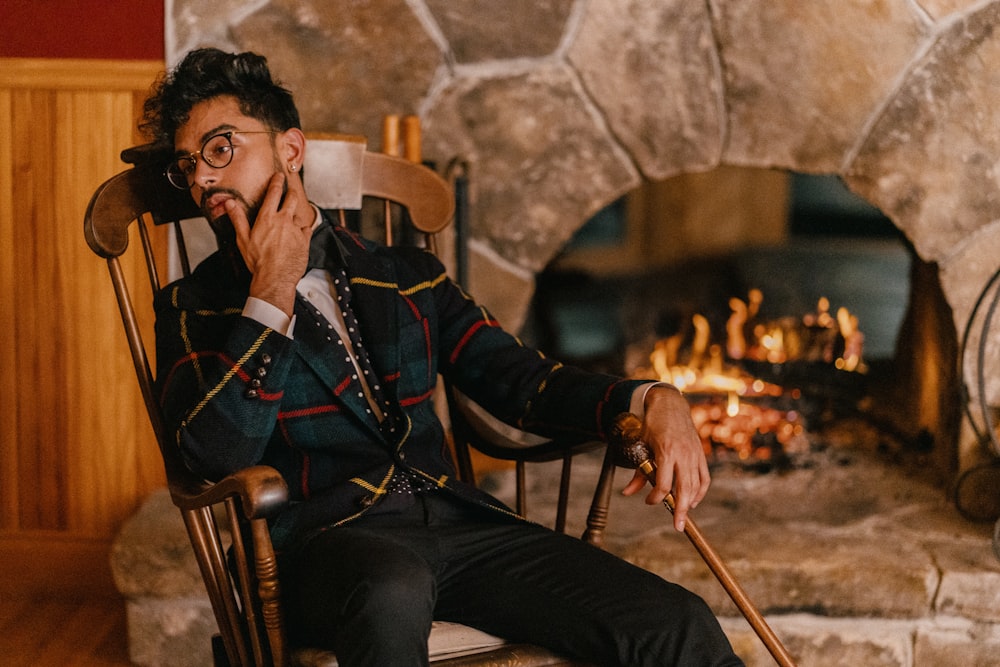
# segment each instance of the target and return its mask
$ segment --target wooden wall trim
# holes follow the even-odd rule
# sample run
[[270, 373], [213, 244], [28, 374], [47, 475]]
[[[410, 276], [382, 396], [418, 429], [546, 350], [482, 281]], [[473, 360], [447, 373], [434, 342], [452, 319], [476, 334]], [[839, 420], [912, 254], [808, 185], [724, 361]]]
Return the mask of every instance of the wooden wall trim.
[[[82, 219], [89, 199], [100, 182], [127, 167], [119, 158], [120, 150], [141, 141], [135, 127], [151, 84], [164, 69], [161, 61], [0, 58], [0, 321], [12, 323], [10, 342], [0, 353], [0, 368], [19, 382], [0, 386], [0, 564], [18, 575], [0, 584], [0, 599], [15, 591], [114, 590], [107, 564], [107, 549], [119, 528], [152, 490], [164, 486], [163, 467], [135, 378], [104, 262], [91, 253], [83, 238]], [[146, 280], [143, 263], [133, 261], [124, 266], [128, 274]], [[154, 231], [154, 243], [165, 252], [165, 233]], [[152, 310], [146, 306], [145, 331], [152, 335]]]
[[[0, 138], [0, 321], [11, 327], [17, 316], [9, 290], [2, 287], [16, 284], [16, 255], [14, 251], [15, 235], [15, 226], [4, 221], [14, 221], [13, 194], [14, 171], [13, 164], [13, 145], [11, 141]], [[0, 527], [15, 525], [18, 515], [19, 477], [17, 473], [18, 449], [18, 427], [16, 394], [12, 391], [0, 389], [0, 446], [0, 509]], [[0, 89], [0, 132], [9, 133], [12, 127], [12, 103], [10, 91]], [[0, 364], [8, 359], [0, 353]]]
[[89, 90], [113, 91], [124, 90], [147, 90], [165, 67], [164, 61], [142, 61], [79, 59], [0, 58], [0, 88], [11, 88]]

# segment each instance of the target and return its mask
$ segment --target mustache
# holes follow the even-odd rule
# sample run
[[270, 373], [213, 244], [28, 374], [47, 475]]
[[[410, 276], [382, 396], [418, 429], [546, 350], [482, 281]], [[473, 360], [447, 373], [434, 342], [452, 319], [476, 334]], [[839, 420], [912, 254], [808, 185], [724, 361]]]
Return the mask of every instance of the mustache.
[[243, 204], [249, 209], [249, 204], [242, 194], [236, 190], [228, 188], [210, 188], [203, 191], [200, 201], [200, 207], [203, 211], [207, 211], [209, 207], [208, 203], [211, 198], [217, 195], [224, 195], [232, 198]]
[[246, 211], [247, 219], [252, 227], [259, 211], [259, 205], [246, 199], [238, 190], [227, 188], [209, 188], [202, 193], [200, 204], [200, 208], [203, 214], [209, 221], [214, 226], [230, 219], [226, 214], [221, 215], [215, 220], [211, 220], [211, 208], [208, 203], [213, 196], [220, 195], [224, 195], [232, 198], [243, 206]]
[[[233, 188], [215, 187], [205, 189], [202, 193], [199, 206], [203, 214], [214, 226], [215, 222], [211, 220], [210, 215], [211, 212], [208, 203], [211, 198], [216, 195], [225, 195], [232, 198], [242, 205], [246, 211], [247, 220], [252, 228], [261, 207], [261, 201], [252, 201], [243, 196], [241, 192]], [[283, 183], [281, 198], [278, 205], [278, 209], [282, 206], [285, 198], [288, 192], [288, 185], [287, 180]], [[219, 216], [219, 220], [228, 220], [228, 215], [223, 214]]]

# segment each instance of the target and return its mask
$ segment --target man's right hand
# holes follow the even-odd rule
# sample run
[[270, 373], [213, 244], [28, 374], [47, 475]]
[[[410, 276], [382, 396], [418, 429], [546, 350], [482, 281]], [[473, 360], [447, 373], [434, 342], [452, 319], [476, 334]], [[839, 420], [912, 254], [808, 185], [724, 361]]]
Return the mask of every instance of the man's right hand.
[[300, 176], [296, 173], [276, 172], [270, 179], [253, 226], [249, 223], [246, 210], [233, 198], [225, 203], [226, 212], [233, 224], [237, 245], [252, 276], [250, 296], [266, 301], [291, 316], [294, 305], [296, 285], [306, 271], [314, 216], [313, 210], [307, 199]]

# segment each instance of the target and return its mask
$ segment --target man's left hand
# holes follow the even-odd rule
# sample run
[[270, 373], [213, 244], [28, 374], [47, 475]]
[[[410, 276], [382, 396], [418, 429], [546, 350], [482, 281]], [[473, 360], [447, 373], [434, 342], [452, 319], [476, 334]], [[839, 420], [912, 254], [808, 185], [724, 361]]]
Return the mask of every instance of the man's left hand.
[[[671, 491], [674, 497], [674, 525], [676, 530], [683, 531], [688, 511], [697, 506], [707, 493], [710, 483], [710, 475], [702, 443], [691, 418], [690, 407], [683, 395], [674, 387], [666, 384], [653, 387], [646, 394], [644, 407], [645, 411], [641, 435], [642, 439], [652, 451], [656, 466], [656, 483], [644, 501], [649, 505], [662, 503]], [[623, 495], [633, 495], [642, 489], [649, 481], [643, 473], [638, 470], [623, 491]]]

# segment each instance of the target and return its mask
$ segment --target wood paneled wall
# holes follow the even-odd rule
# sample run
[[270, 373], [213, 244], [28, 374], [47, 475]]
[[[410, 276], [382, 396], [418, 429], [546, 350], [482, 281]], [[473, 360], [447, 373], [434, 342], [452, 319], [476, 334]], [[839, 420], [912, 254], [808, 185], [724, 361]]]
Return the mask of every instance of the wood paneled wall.
[[126, 167], [118, 158], [120, 150], [139, 141], [135, 128], [142, 102], [164, 63], [145, 61], [0, 59], [0, 329], [4, 340], [0, 348], [0, 560], [5, 570], [0, 594], [63, 588], [89, 590], [111, 587], [105, 556], [116, 530], [150, 491], [164, 483], [161, 463], [137, 387], [104, 261], [89, 251], [82, 233], [83, 214], [92, 193], [101, 182]]

